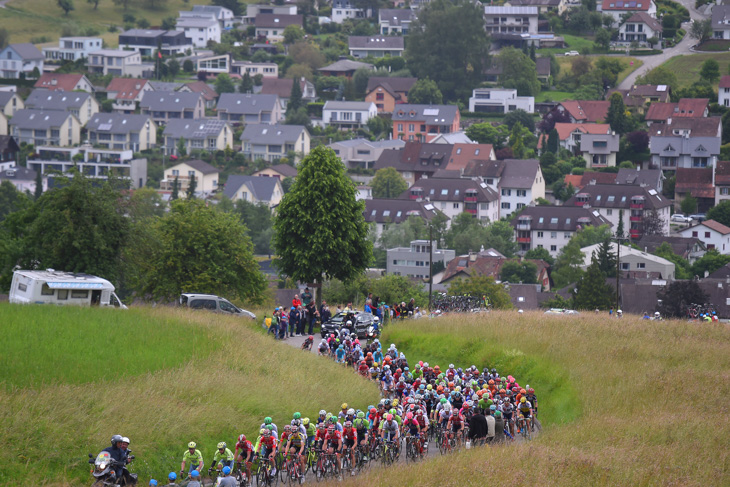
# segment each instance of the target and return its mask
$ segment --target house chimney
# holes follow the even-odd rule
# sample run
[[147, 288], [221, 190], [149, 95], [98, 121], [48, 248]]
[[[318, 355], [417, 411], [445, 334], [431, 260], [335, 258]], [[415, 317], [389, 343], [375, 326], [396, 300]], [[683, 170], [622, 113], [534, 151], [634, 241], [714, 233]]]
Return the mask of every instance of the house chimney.
[[473, 252], [470, 252], [469, 255], [469, 261], [471, 262], [475, 262], [477, 259], [477, 253]]

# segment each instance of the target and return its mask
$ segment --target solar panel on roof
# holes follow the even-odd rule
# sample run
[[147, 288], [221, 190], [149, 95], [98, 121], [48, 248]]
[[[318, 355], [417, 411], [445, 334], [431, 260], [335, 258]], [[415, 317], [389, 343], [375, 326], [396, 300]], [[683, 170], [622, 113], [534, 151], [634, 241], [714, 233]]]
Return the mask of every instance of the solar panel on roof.
[[424, 109], [423, 114], [426, 116], [437, 116], [439, 113], [439, 109]]
[[112, 124], [106, 123], [102, 124], [100, 124], [98, 130], [103, 131], [107, 131], [111, 130], [112, 126]]

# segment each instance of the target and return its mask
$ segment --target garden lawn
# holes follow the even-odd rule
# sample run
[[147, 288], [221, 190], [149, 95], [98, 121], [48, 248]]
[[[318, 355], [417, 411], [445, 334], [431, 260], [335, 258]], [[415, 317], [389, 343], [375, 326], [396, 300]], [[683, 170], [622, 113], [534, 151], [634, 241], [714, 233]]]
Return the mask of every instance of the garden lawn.
[[[730, 52], [718, 53], [699, 54], [676, 56], [666, 61], [662, 66], [665, 67], [676, 75], [679, 87], [687, 86], [700, 79], [699, 74], [702, 64], [708, 59], [714, 59], [719, 63], [720, 74], [727, 73], [730, 66]], [[719, 83], [714, 83], [716, 89]]]

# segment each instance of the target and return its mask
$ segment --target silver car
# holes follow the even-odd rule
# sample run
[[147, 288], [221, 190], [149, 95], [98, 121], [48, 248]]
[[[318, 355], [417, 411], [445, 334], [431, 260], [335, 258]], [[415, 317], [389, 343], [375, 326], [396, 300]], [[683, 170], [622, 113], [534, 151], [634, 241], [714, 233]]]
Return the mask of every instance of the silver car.
[[224, 298], [215, 295], [205, 294], [185, 293], [180, 296], [179, 302], [182, 306], [194, 309], [202, 309], [217, 312], [239, 315], [255, 320], [256, 318], [255, 314], [249, 311], [239, 308]]

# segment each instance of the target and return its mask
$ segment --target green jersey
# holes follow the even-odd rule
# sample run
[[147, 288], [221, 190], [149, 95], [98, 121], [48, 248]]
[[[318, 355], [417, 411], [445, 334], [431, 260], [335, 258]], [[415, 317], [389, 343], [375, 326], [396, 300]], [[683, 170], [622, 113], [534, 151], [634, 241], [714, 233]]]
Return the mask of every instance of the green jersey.
[[189, 450], [186, 450], [183, 456], [183, 461], [187, 463], [189, 462], [193, 465], [199, 465], [203, 463], [203, 457], [200, 451], [196, 449], [192, 455]]
[[234, 455], [231, 451], [230, 449], [226, 448], [224, 452], [222, 454], [219, 449], [216, 452], [214, 456], [213, 463], [217, 463], [222, 460], [230, 461], [234, 460]]

